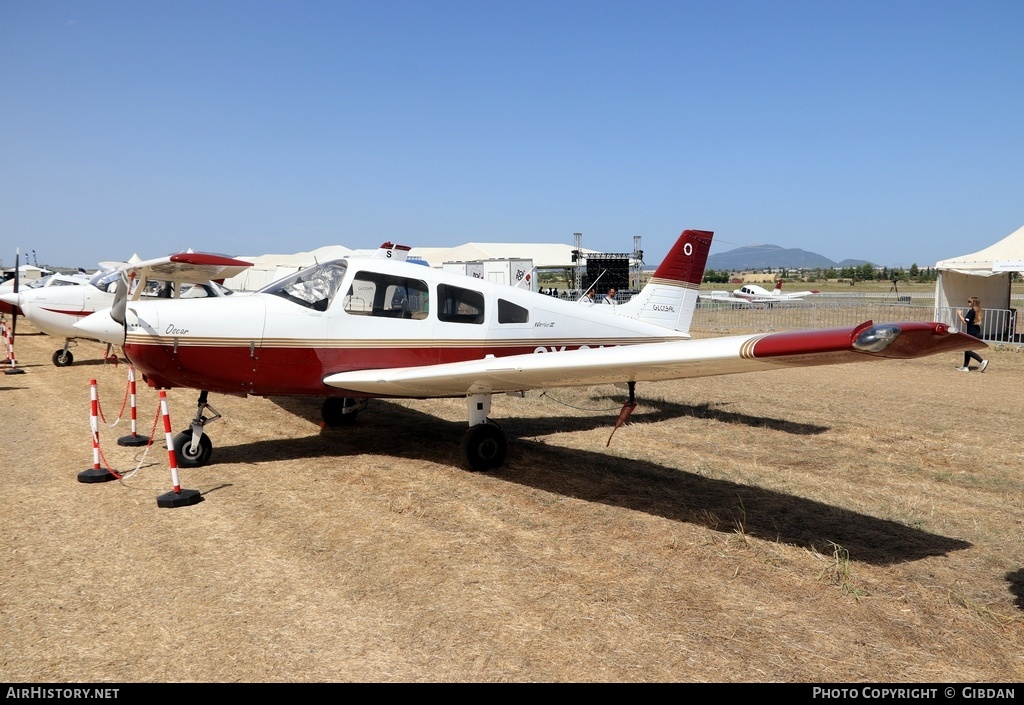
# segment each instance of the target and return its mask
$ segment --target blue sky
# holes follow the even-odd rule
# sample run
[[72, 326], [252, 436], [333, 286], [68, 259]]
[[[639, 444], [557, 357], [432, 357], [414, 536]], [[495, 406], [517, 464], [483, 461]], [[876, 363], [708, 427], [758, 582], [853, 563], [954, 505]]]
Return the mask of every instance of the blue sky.
[[986, 247], [1024, 224], [1024, 3], [995, 1], [741, 2], [420, 0], [159, 2], [0, 0], [0, 259], [12, 264], [16, 246], [51, 265], [94, 267], [101, 260], [154, 257], [187, 248], [235, 255], [296, 252], [334, 243], [362, 249], [388, 240], [412, 246], [450, 246], [472, 241], [571, 242], [582, 231], [584, 247], [611, 252], [630, 251], [638, 234], [650, 264], [659, 260], [683, 228], [715, 230], [714, 254], [754, 243], [806, 249], [836, 260], [861, 258], [888, 265], [926, 264]]

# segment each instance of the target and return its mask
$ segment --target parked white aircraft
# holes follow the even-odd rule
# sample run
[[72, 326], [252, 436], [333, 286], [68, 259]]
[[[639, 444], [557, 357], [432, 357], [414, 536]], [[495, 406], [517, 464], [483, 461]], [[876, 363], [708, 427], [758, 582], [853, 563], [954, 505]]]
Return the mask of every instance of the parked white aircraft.
[[[88, 284], [90, 276], [86, 274], [70, 274], [52, 273], [38, 279], [34, 279], [27, 282], [23, 278], [19, 283], [19, 292], [25, 292], [45, 287], [56, 286], [75, 286]], [[13, 294], [15, 282], [12, 278], [0, 285], [0, 295], [7, 294]], [[7, 313], [13, 313], [15, 305], [9, 301], [0, 300], [0, 312]]]
[[374, 256], [332, 260], [300, 271], [251, 294], [203, 301], [126, 301], [127, 287], [120, 287], [112, 310], [94, 314], [76, 324], [82, 334], [123, 345], [125, 354], [152, 388], [190, 387], [199, 390], [197, 409], [189, 428], [172, 439], [181, 468], [207, 465], [213, 449], [204, 425], [220, 416], [208, 403], [209, 391], [235, 395], [285, 395], [325, 397], [321, 415], [328, 426], [351, 422], [371, 398], [465, 398], [469, 427], [461, 443], [465, 462], [473, 471], [501, 467], [508, 449], [505, 434], [489, 417], [493, 395], [541, 388], [621, 383], [630, 391], [616, 425], [625, 421], [634, 407], [635, 383], [642, 382], [883, 359], [901, 359], [985, 346], [982, 342], [939, 323], [864, 323], [855, 327], [690, 340], [689, 327], [713, 233], [684, 231], [646, 286], [630, 301], [617, 306], [577, 303], [403, 261], [409, 248], [385, 243]]
[[757, 285], [751, 284], [746, 284], [731, 292], [719, 291], [714, 291], [709, 295], [703, 295], [701, 299], [724, 303], [729, 303], [742, 305], [747, 304], [772, 304], [790, 301], [801, 301], [810, 296], [820, 294], [818, 290], [793, 292], [783, 292], [782, 288], [783, 282], [780, 278], [773, 290], [769, 291]]
[[[15, 308], [42, 333], [65, 339], [63, 347], [55, 351], [52, 357], [53, 364], [60, 367], [71, 365], [75, 359], [69, 348], [77, 338], [90, 338], [75, 327], [75, 323], [98, 310], [108, 309], [113, 303], [117, 284], [123, 276], [132, 277], [135, 283], [132, 297], [199, 298], [226, 296], [232, 292], [212, 280], [236, 274], [249, 264], [223, 257], [190, 253], [181, 253], [151, 260], [122, 263], [111, 269], [102, 269], [90, 277], [80, 278], [76, 275], [52, 275], [44, 286], [30, 287], [20, 286], [18, 292], [0, 293], [0, 301], [6, 310]], [[193, 268], [196, 261], [203, 261], [202, 279], [197, 279], [197, 270]]]

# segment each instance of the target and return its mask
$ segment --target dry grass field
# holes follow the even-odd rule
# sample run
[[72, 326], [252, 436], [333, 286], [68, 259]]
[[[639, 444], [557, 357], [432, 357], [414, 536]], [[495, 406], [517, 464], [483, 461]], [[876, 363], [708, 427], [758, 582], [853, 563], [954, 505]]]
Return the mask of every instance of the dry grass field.
[[[26, 373], [0, 378], [1, 680], [16, 682], [676, 681], [699, 682], [1019, 682], [1024, 678], [1024, 353], [990, 349], [988, 372], [956, 373], [959, 356], [742, 375], [638, 386], [640, 408], [607, 444], [622, 397], [614, 386], [495, 398], [493, 415], [510, 437], [509, 461], [501, 471], [475, 475], [460, 468], [459, 444], [465, 423], [461, 401], [372, 401], [355, 428], [320, 430], [317, 400], [210, 397], [224, 418], [211, 425], [213, 465], [181, 472], [181, 487], [200, 490], [205, 500], [191, 507], [160, 508], [155, 500], [172, 485], [162, 435], [148, 452], [115, 444], [128, 430], [127, 414], [114, 426], [125, 392], [127, 367], [103, 365], [98, 344], [79, 345], [74, 366], [58, 370], [49, 361], [58, 344], [19, 320], [18, 359]], [[89, 417], [89, 378], [97, 378], [105, 419], [100, 436], [105, 463], [126, 476], [120, 481], [85, 485], [76, 476], [92, 465]], [[185, 426], [194, 409], [196, 392], [174, 389], [167, 395], [175, 431]], [[140, 431], [148, 435], [157, 413], [158, 393], [139, 384]]]

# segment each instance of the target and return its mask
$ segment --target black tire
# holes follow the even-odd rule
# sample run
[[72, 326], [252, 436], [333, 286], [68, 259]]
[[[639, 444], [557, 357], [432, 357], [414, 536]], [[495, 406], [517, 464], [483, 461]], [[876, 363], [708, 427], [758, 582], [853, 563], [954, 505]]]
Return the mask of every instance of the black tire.
[[506, 457], [507, 447], [507, 442], [502, 430], [492, 423], [487, 422], [470, 427], [464, 436], [461, 444], [462, 454], [470, 470], [476, 472], [493, 470], [502, 466]]
[[333, 428], [354, 425], [359, 412], [350, 410], [346, 413], [346, 409], [350, 409], [358, 406], [358, 400], [354, 398], [342, 397], [329, 397], [324, 400], [321, 411], [322, 420], [326, 426]]
[[55, 351], [52, 357], [52, 361], [55, 366], [60, 367], [70, 366], [73, 362], [74, 358], [72, 352], [61, 349], [56, 351]]
[[204, 433], [201, 438], [198, 446], [193, 453], [191, 447], [193, 432], [189, 429], [176, 435], [173, 440], [173, 445], [178, 466], [185, 468], [192, 468], [205, 466], [210, 460], [212, 453], [212, 443], [208, 435]]

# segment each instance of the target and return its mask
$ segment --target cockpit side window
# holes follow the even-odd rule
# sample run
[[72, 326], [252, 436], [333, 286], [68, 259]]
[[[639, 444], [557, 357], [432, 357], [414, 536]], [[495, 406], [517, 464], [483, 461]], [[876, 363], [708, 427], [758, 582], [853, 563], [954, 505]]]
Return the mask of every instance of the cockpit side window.
[[429, 298], [427, 285], [420, 280], [367, 271], [361, 271], [356, 273], [351, 286], [344, 298], [344, 310], [350, 314], [418, 320], [425, 319], [429, 313]]
[[[217, 287], [216, 283], [212, 282], [206, 283], [182, 284], [180, 298], [202, 298], [213, 297], [223, 295]], [[224, 291], [230, 291], [225, 288]]]
[[144, 297], [163, 298], [173, 298], [174, 286], [172, 282], [163, 280], [149, 279], [146, 283], [144, 288], [140, 295]]
[[443, 284], [438, 284], [438, 317], [440, 321], [475, 324], [482, 324], [484, 320], [484, 296], [477, 291]]
[[347, 269], [347, 263], [343, 260], [335, 260], [305, 269], [264, 287], [260, 292], [279, 296], [292, 302], [316, 311], [326, 311], [339, 289]]

